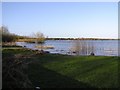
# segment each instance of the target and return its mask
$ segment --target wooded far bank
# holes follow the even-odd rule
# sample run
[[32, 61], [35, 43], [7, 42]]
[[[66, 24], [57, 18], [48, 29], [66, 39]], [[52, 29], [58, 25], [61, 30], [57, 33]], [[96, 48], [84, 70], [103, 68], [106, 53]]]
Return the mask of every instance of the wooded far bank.
[[[117, 39], [110, 39], [98, 38], [45, 38], [45, 40], [119, 40]], [[24, 37], [26, 38], [18, 39], [18, 41], [26, 41], [26, 39], [34, 39], [36, 38], [32, 38]]]

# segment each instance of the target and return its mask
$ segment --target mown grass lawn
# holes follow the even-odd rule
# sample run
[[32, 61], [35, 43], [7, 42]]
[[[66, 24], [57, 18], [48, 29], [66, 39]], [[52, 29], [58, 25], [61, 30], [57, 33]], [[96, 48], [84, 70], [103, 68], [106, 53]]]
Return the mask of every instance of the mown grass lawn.
[[[24, 60], [31, 61], [33, 62], [29, 63], [27, 67], [24, 71], [28, 76], [34, 87], [49, 88], [116, 88], [119, 86], [118, 79], [118, 57], [110, 56], [74, 56], [49, 54], [44, 54], [42, 55], [36, 54], [30, 58], [27, 58]], [[27, 55], [35, 53], [35, 52], [22, 49], [16, 50], [18, 49], [4, 49], [3, 52], [3, 58], [8, 57], [12, 54], [13, 55], [18, 54]]]

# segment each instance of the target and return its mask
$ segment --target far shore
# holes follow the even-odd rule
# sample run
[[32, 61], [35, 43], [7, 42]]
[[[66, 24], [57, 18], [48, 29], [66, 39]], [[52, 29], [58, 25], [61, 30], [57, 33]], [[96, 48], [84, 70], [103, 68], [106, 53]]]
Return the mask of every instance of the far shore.
[[[120, 40], [118, 39], [111, 39], [99, 38], [45, 38], [45, 40]], [[35, 43], [35, 38], [26, 38], [22, 39], [18, 39], [17, 42], [22, 42]]]

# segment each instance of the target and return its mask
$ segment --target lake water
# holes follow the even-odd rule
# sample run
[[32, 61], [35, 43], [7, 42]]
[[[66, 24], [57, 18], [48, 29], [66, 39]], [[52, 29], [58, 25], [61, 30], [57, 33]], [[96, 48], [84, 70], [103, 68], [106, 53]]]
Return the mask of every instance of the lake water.
[[[118, 56], [118, 40], [46, 40], [44, 44], [44, 46], [52, 46], [55, 48], [53, 49], [44, 49], [45, 51], [49, 51], [51, 53], [58, 53], [62, 54], [77, 55], [75, 54], [80, 55], [90, 55], [92, 51], [96, 56]], [[34, 50], [36, 49], [41, 50], [37, 48], [35, 48], [36, 44], [34, 43], [18, 42], [16, 42], [16, 44], [22, 46], [26, 46], [26, 48], [34, 49]], [[39, 43], [38, 45], [40, 45]]]

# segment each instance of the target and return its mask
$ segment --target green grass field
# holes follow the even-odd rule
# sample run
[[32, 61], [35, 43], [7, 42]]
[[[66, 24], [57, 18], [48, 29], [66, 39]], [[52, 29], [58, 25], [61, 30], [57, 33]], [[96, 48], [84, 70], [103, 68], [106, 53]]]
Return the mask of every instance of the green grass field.
[[7, 58], [5, 57], [9, 57], [17, 55], [28, 56], [30, 55], [30, 57], [22, 58], [22, 57], [18, 60], [25, 60], [27, 63], [28, 61], [27, 68], [24, 69], [24, 73], [28, 76], [29, 80], [32, 82], [33, 86], [33, 87], [50, 88], [116, 88], [119, 86], [118, 77], [118, 57], [110, 56], [73, 56], [53, 54], [34, 54], [37, 52], [21, 49], [10, 49], [6, 48], [8, 49], [3, 49], [3, 60]]

